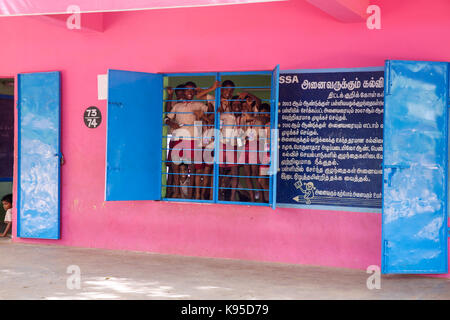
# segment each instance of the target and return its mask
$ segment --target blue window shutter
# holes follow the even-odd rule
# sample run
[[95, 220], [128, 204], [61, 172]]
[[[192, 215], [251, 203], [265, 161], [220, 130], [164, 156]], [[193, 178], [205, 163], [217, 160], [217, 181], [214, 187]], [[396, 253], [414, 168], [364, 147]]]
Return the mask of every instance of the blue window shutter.
[[382, 240], [382, 273], [408, 273], [412, 274], [447, 273], [447, 196], [448, 158], [448, 84], [449, 64], [442, 62], [387, 61], [385, 69], [385, 91], [383, 177]]
[[279, 64], [274, 69], [272, 73], [271, 96], [271, 157], [270, 178], [271, 192], [269, 201], [272, 209], [276, 209], [277, 189], [278, 158], [278, 111], [279, 89]]
[[60, 94], [60, 72], [54, 72], [40, 73], [18, 74], [18, 178], [17, 211], [17, 235], [24, 238], [59, 239], [60, 235]]
[[163, 75], [157, 74], [112, 70], [108, 70], [108, 100], [107, 133], [106, 180], [105, 197], [107, 201], [146, 200], [160, 200], [161, 196], [162, 129], [163, 118], [162, 113]]

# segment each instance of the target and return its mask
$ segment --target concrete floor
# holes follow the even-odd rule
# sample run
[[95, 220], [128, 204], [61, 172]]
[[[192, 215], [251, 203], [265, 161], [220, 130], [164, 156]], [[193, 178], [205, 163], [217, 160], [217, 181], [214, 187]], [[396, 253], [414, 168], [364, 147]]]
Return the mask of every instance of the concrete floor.
[[[335, 268], [244, 261], [236, 260], [187, 257], [134, 252], [37, 245], [14, 244], [8, 239], [0, 238], [0, 299], [188, 299], [197, 300], [220, 299], [228, 300], [241, 299], [425, 299], [450, 299], [450, 280], [426, 277], [399, 275], [382, 276], [380, 290], [367, 290], [366, 282], [369, 275], [365, 271]], [[68, 289], [66, 283], [71, 274], [67, 274], [67, 268], [72, 265], [77, 265], [81, 272], [81, 289]]]

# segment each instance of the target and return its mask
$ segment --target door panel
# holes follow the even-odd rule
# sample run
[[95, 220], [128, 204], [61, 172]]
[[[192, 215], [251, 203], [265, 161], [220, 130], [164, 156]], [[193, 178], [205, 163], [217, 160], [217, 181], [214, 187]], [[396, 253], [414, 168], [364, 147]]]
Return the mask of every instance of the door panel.
[[386, 61], [386, 80], [384, 128], [383, 193], [382, 252], [382, 273], [447, 273], [447, 164], [448, 160], [447, 143], [448, 73], [448, 63], [404, 61]]
[[134, 200], [161, 200], [162, 121], [162, 103], [163, 81], [163, 75], [137, 72], [109, 70], [108, 75], [108, 108], [106, 172], [106, 193], [105, 197], [107, 201]]
[[17, 236], [26, 238], [59, 239], [60, 235], [60, 107], [60, 72], [49, 72], [46, 73], [18, 74], [18, 81], [18, 169]]
[[271, 156], [270, 179], [270, 184], [272, 188], [270, 196], [270, 204], [272, 207], [272, 209], [276, 209], [277, 189], [278, 158], [278, 111], [279, 89], [279, 65], [277, 65], [273, 71], [272, 75], [271, 102]]

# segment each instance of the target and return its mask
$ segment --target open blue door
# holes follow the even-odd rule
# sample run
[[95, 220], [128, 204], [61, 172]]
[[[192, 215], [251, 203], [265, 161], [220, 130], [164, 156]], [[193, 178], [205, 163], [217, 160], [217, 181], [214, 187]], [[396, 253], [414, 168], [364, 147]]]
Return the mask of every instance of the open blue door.
[[163, 75], [128, 71], [108, 70], [108, 100], [107, 133], [106, 180], [105, 197], [107, 201], [134, 200], [160, 200], [161, 196], [162, 125], [163, 121], [162, 114]]
[[447, 273], [447, 205], [448, 121], [449, 64], [437, 62], [393, 61], [386, 61], [385, 73], [384, 153], [383, 162], [382, 252], [382, 273], [407, 273], [414, 274], [437, 273]]
[[279, 89], [279, 73], [280, 75], [279, 64], [274, 69], [272, 73], [271, 96], [271, 154], [270, 177], [271, 192], [269, 202], [272, 207], [272, 209], [276, 209], [277, 189], [278, 158], [278, 111]]
[[17, 236], [26, 238], [59, 239], [60, 235], [60, 107], [60, 72], [54, 72], [41, 73], [18, 74], [18, 182], [17, 215]]

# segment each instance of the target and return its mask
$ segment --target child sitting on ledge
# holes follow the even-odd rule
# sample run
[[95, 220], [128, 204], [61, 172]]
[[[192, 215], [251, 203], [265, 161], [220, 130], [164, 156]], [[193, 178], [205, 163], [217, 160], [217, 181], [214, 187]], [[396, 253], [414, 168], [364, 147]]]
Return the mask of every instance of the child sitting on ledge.
[[8, 233], [11, 229], [12, 221], [12, 194], [8, 194], [3, 197], [1, 201], [4, 209], [6, 212], [4, 220], [4, 222], [6, 225], [4, 229], [3, 233], [0, 234], [0, 237], [6, 237]]

